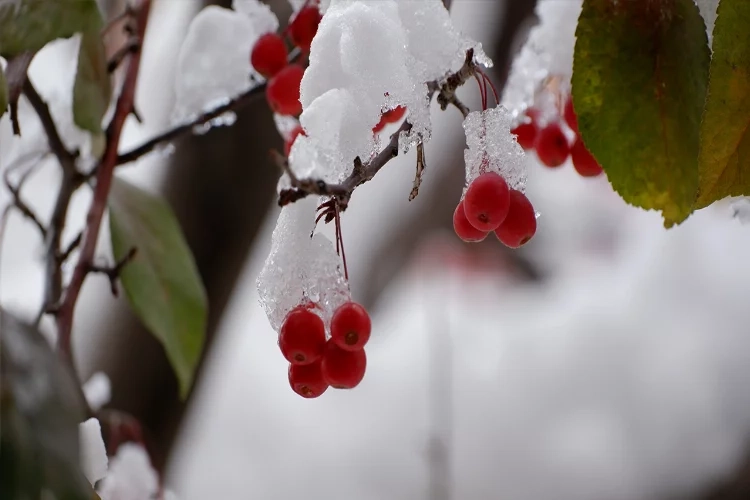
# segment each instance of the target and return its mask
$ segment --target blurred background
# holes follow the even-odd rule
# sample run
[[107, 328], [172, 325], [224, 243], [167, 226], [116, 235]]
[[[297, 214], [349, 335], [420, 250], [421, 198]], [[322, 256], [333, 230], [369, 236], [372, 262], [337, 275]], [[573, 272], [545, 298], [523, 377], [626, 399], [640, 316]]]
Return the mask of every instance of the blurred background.
[[[209, 339], [195, 387], [186, 403], [179, 402], [176, 382], [161, 347], [129, 312], [124, 299], [111, 298], [107, 280], [91, 275], [79, 301], [73, 341], [82, 380], [101, 370], [112, 379], [112, 407], [131, 413], [141, 421], [156, 465], [180, 499], [232, 498], [287, 499], [462, 499], [561, 500], [674, 499], [737, 500], [750, 498], [750, 307], [750, 227], [740, 225], [725, 202], [700, 212], [675, 229], [664, 231], [659, 215], [627, 206], [603, 179], [581, 179], [570, 165], [551, 171], [528, 157], [528, 195], [541, 215], [537, 235], [523, 250], [509, 251], [492, 238], [478, 245], [462, 244], [453, 233], [450, 218], [462, 191], [464, 137], [458, 112], [434, 110], [435, 134], [426, 149], [428, 167], [418, 199], [407, 202], [414, 171], [414, 153], [392, 161], [374, 180], [357, 190], [342, 221], [354, 299], [368, 306], [374, 320], [365, 380], [354, 391], [329, 391], [317, 400], [303, 400], [290, 390], [275, 335], [258, 303], [255, 280], [268, 252], [278, 209], [275, 203], [276, 168], [267, 161], [268, 149], [283, 147], [263, 98], [240, 113], [234, 126], [187, 138], [118, 172], [147, 189], [163, 192], [174, 206], [195, 256], [210, 299]], [[147, 36], [137, 102], [144, 124], [129, 123], [122, 148], [137, 144], [170, 125], [177, 54], [190, 20], [204, 4], [197, 0], [156, 0]], [[533, 19], [534, 0], [453, 0], [452, 15], [457, 26], [483, 45], [496, 64], [490, 77], [500, 87]], [[4, 306], [30, 320], [42, 301], [43, 246], [28, 221], [13, 216], [3, 244], [1, 300]], [[66, 44], [55, 44], [36, 56], [30, 75], [61, 125], [68, 122], [73, 57]], [[28, 184], [27, 197], [42, 214], [50, 211], [60, 172], [51, 162]], [[0, 162], [34, 148], [14, 141], [6, 118], [0, 124]], [[74, 200], [67, 236], [71, 239], [81, 226], [91, 195], [83, 189]], [[479, 102], [477, 89], [467, 84], [460, 96], [475, 110]], [[286, 0], [267, 0], [282, 21], [291, 11]], [[122, 11], [122, 0], [101, 2], [110, 15]], [[101, 236], [100, 254], [109, 255], [107, 232]], [[24, 99], [20, 111], [34, 120]]]

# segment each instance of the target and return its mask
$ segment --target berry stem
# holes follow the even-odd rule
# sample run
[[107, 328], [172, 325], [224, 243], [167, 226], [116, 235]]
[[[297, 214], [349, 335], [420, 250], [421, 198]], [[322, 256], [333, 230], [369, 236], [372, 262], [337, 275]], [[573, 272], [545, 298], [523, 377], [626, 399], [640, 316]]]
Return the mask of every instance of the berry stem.
[[485, 83], [485, 96], [487, 92], [487, 84], [491, 88], [497, 106], [500, 104], [498, 92], [495, 86], [492, 82], [490, 78], [477, 66], [476, 70], [481, 76]]

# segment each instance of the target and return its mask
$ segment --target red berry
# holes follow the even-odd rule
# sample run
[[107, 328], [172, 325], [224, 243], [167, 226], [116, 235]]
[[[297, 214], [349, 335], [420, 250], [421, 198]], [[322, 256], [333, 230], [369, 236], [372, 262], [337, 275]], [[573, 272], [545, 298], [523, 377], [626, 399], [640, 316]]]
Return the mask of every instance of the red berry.
[[539, 131], [535, 145], [536, 152], [540, 162], [549, 167], [553, 168], [562, 165], [566, 160], [569, 154], [570, 148], [567, 139], [558, 123], [552, 123]]
[[465, 242], [478, 242], [484, 240], [488, 233], [476, 228], [470, 223], [465, 214], [463, 200], [458, 203], [458, 204], [454, 212], [453, 219], [453, 224], [454, 230], [459, 238]]
[[572, 94], [566, 101], [564, 109], [564, 118], [569, 127], [575, 132], [578, 133], [577, 117], [573, 107]]
[[585, 146], [582, 140], [579, 137], [571, 148], [571, 159], [574, 167], [579, 174], [584, 177], [594, 177], [599, 175], [604, 171], [590, 152]]
[[289, 139], [286, 140], [284, 145], [285, 155], [288, 156], [295, 141], [299, 135], [306, 135], [302, 126], [296, 126], [290, 134]]
[[483, 231], [491, 231], [497, 228], [503, 221], [508, 213], [509, 199], [509, 189], [507, 184], [501, 176], [493, 172], [487, 172], [474, 179], [467, 190], [463, 202], [465, 215], [472, 226]]
[[381, 115], [380, 121], [372, 128], [373, 133], [378, 133], [383, 130], [388, 123], [388, 122], [385, 121], [384, 116]]
[[403, 106], [397, 106], [397, 107], [387, 111], [382, 114], [381, 120], [385, 120], [386, 123], [395, 123], [400, 121], [404, 116], [407, 110], [407, 108]]
[[315, 398], [320, 396], [327, 390], [328, 386], [322, 374], [321, 362], [317, 362], [309, 365], [289, 365], [288, 376], [290, 385], [293, 391], [303, 397], [308, 398]]
[[369, 339], [371, 331], [371, 321], [367, 312], [364, 307], [354, 302], [346, 302], [337, 308], [331, 320], [331, 339], [336, 345], [342, 349], [350, 351], [358, 350], [362, 349]]
[[299, 100], [300, 96], [300, 85], [304, 72], [304, 68], [296, 64], [290, 64], [284, 68], [271, 79], [268, 83], [266, 91], [267, 98], [270, 106], [274, 112], [284, 115], [298, 115], [302, 110], [302, 106]]
[[326, 346], [322, 361], [322, 371], [324, 380], [331, 386], [338, 389], [350, 389], [356, 387], [363, 379], [366, 367], [366, 355], [364, 349], [353, 351], [348, 351], [340, 348], [334, 342], [329, 341]]
[[251, 64], [256, 71], [268, 79], [273, 76], [283, 69], [287, 64], [287, 50], [283, 40], [277, 33], [268, 33], [261, 36], [256, 42], [251, 51]]
[[533, 149], [538, 132], [538, 128], [536, 122], [538, 115], [538, 111], [533, 108], [529, 108], [526, 113], [522, 122], [513, 129], [512, 128], [511, 133], [517, 136], [517, 141], [521, 147], [525, 150]]
[[295, 17], [289, 27], [289, 34], [294, 44], [304, 51], [309, 51], [313, 39], [316, 33], [322, 17], [317, 6], [311, 5], [301, 9]]
[[504, 222], [495, 230], [495, 234], [502, 243], [511, 248], [517, 248], [523, 245], [533, 237], [536, 231], [536, 216], [534, 208], [526, 196], [518, 190], [510, 190], [510, 204], [508, 214]]
[[323, 353], [326, 344], [325, 327], [321, 318], [305, 307], [297, 307], [288, 313], [281, 328], [279, 338], [279, 346], [284, 357], [291, 363], [295, 365], [307, 365], [319, 360]]

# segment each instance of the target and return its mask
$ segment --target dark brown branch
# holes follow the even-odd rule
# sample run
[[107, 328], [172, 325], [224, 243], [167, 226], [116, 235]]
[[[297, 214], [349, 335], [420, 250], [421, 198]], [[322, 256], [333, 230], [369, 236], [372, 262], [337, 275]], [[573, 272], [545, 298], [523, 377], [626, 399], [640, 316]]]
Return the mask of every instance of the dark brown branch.
[[437, 97], [437, 101], [442, 110], [446, 110], [448, 105], [453, 105], [459, 109], [465, 118], [468, 115], [469, 111], [465, 105], [459, 101], [455, 94], [457, 89], [465, 83], [469, 79], [473, 77], [476, 71], [476, 66], [474, 62], [474, 49], [469, 49], [466, 54], [466, 58], [464, 64], [461, 69], [448, 77], [441, 87]]
[[35, 54], [34, 52], [27, 51], [17, 55], [8, 61], [5, 73], [8, 90], [8, 105], [10, 109], [10, 118], [12, 125], [13, 133], [18, 136], [22, 135], [18, 118], [18, 101], [27, 78], [27, 74], [28, 68]]
[[133, 260], [137, 252], [136, 248], [133, 246], [125, 256], [112, 266], [101, 266], [90, 264], [88, 268], [88, 273], [97, 273], [104, 274], [109, 280], [111, 291], [114, 297], [118, 297], [119, 295], [117, 283], [123, 268], [130, 262]]
[[13, 184], [8, 177], [7, 170], [4, 179], [5, 184], [13, 198], [11, 205], [17, 209], [23, 215], [31, 221], [36, 226], [43, 238], [46, 238], [47, 230], [33, 211], [22, 199], [20, 194], [20, 190], [22, 186], [22, 181], [17, 185], [13, 185]]
[[412, 190], [411, 191], [409, 197], [409, 201], [413, 201], [418, 195], [421, 184], [424, 171], [426, 167], [426, 163], [424, 149], [424, 145], [421, 141], [417, 146], [416, 172]]
[[146, 31], [152, 0], [141, 0], [135, 12], [137, 35], [141, 42], [137, 50], [130, 56], [121, 92], [116, 104], [114, 115], [106, 131], [106, 145], [104, 153], [96, 169], [96, 182], [92, 200], [86, 220], [86, 226], [79, 256], [70, 281], [57, 311], [58, 349], [63, 356], [72, 362], [71, 343], [71, 335], [75, 306], [83, 284], [88, 273], [91, 269], [97, 241], [118, 157], [117, 152], [121, 134], [127, 118], [134, 108], [134, 101], [142, 51], [143, 37]]
[[249, 104], [257, 97], [262, 95], [265, 91], [266, 83], [260, 83], [224, 104], [202, 114], [190, 122], [179, 125], [156, 136], [137, 147], [129, 151], [118, 156], [115, 164], [120, 165], [132, 162], [149, 153], [161, 144], [168, 143], [184, 135], [191, 133], [195, 128], [205, 124], [228, 112], [235, 112], [243, 108]]

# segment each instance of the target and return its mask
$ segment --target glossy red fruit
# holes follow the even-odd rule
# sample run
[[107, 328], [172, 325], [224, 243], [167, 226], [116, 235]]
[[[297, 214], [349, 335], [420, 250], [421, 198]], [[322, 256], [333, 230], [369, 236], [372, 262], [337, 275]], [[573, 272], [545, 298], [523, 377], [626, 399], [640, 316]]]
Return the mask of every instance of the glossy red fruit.
[[303, 397], [308, 398], [316, 398], [323, 394], [329, 386], [326, 382], [322, 374], [322, 366], [320, 361], [315, 363], [307, 365], [289, 365], [288, 376], [290, 385], [293, 391]]
[[256, 42], [251, 51], [251, 64], [255, 70], [266, 78], [269, 78], [275, 75], [287, 65], [287, 58], [288, 56], [286, 46], [282, 38], [277, 33], [268, 33], [261, 36]]
[[536, 120], [538, 113], [535, 109], [530, 108], [526, 113], [521, 123], [511, 130], [512, 134], [516, 135], [518, 144], [525, 150], [529, 150], [533, 149], [538, 132], [538, 128]]
[[364, 349], [353, 351], [348, 351], [340, 348], [333, 342], [329, 340], [326, 345], [325, 351], [322, 360], [322, 372], [324, 380], [332, 387], [339, 389], [350, 389], [355, 387], [360, 383], [364, 376], [366, 368], [366, 355]]
[[302, 8], [297, 14], [289, 27], [289, 34], [294, 44], [301, 49], [305, 51], [309, 51], [313, 39], [316, 33], [322, 17], [318, 8], [315, 4]]
[[594, 177], [602, 174], [603, 170], [591, 153], [585, 146], [581, 139], [579, 137], [571, 148], [571, 159], [574, 167], [579, 174], [584, 177]]
[[290, 135], [288, 140], [285, 141], [284, 149], [285, 151], [285, 156], [288, 156], [295, 141], [299, 135], [306, 135], [302, 126], [296, 126], [292, 131]]
[[385, 120], [386, 123], [395, 123], [400, 121], [406, 114], [407, 108], [403, 106], [397, 106], [397, 107], [387, 111], [382, 114], [381, 120]]
[[523, 245], [531, 239], [534, 235], [537, 227], [535, 210], [529, 200], [524, 194], [516, 190], [510, 190], [510, 204], [508, 214], [504, 222], [495, 231], [496, 236], [502, 243], [511, 248], [517, 248]]
[[535, 144], [535, 148], [540, 162], [549, 167], [554, 168], [563, 164], [568, 157], [570, 150], [567, 138], [558, 123], [551, 123], [539, 131]]
[[371, 320], [365, 308], [359, 304], [350, 301], [343, 304], [337, 308], [331, 320], [331, 340], [339, 347], [344, 350], [353, 351], [362, 349], [370, 338], [371, 328]]
[[463, 202], [465, 215], [471, 225], [480, 230], [488, 232], [497, 228], [503, 221], [508, 213], [509, 199], [509, 189], [505, 180], [495, 172], [487, 172], [474, 179], [467, 190]]
[[381, 116], [380, 121], [372, 128], [373, 133], [378, 133], [383, 130], [388, 123], [388, 121], [387, 123], [381, 114]]
[[478, 242], [484, 240], [489, 232], [483, 231], [476, 228], [470, 223], [466, 216], [464, 209], [463, 200], [458, 203], [458, 204], [454, 212], [453, 219], [453, 226], [457, 236], [465, 242]]
[[304, 68], [296, 64], [290, 64], [283, 69], [272, 78], [268, 83], [266, 91], [266, 95], [270, 106], [273, 111], [282, 115], [296, 115], [300, 114], [302, 110], [302, 106], [299, 100], [300, 96], [300, 85], [304, 72]]
[[321, 318], [310, 310], [304, 307], [297, 307], [288, 313], [282, 325], [279, 336], [279, 347], [285, 358], [293, 365], [305, 365], [313, 363], [319, 360], [323, 354], [326, 344], [325, 327]]
[[574, 110], [572, 98], [572, 95], [568, 97], [565, 103], [564, 110], [564, 118], [566, 122], [571, 129], [578, 134], [577, 116]]

